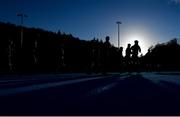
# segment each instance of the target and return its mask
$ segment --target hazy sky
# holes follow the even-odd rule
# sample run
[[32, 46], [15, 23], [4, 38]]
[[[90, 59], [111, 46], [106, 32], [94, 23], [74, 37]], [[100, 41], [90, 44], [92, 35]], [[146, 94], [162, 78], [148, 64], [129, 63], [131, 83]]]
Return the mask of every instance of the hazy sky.
[[126, 48], [126, 44], [129, 43], [133, 44], [133, 40], [138, 39], [143, 49], [143, 54], [147, 49], [148, 47], [157, 43], [165, 42], [175, 37], [180, 37], [180, 4], [179, 0], [0, 0], [0, 21], [8, 21], [16, 24], [20, 24], [20, 19], [16, 15], [16, 13], [23, 12], [29, 16], [29, 17], [25, 19], [25, 25], [29, 27], [37, 27], [52, 31], [56, 31], [60, 30], [63, 32], [70, 33], [77, 37], [81, 39], [88, 40], [94, 39], [94, 37], [105, 40], [104, 39], [107, 35], [111, 37], [111, 42], [117, 47], [117, 26], [116, 21], [121, 21], [122, 25], [120, 26], [121, 40], [121, 45]]

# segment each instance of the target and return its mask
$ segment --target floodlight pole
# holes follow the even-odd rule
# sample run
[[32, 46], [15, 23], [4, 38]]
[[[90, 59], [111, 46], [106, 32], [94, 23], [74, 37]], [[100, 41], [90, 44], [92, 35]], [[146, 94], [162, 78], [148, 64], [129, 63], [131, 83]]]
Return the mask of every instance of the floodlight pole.
[[123, 24], [119, 21], [115, 22], [118, 24], [118, 48], [120, 48], [120, 24]]
[[27, 18], [28, 16], [26, 14], [20, 13], [16, 15], [21, 18], [21, 47], [22, 49], [23, 41], [23, 30], [24, 18]]

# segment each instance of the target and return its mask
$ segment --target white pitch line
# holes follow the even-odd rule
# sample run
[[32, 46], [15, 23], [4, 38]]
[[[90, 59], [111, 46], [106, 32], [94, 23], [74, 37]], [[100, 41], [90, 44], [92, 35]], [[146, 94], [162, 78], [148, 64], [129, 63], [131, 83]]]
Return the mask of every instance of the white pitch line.
[[77, 78], [81, 76], [85, 76], [84, 77], [88, 75], [82, 74], [83, 75], [77, 74], [68, 75], [64, 74], [61, 75], [57, 74], [59, 75], [47, 75], [49, 76], [44, 75], [40, 75], [26, 76], [18, 76], [20, 77], [15, 76], [18, 78], [11, 80], [1, 80], [0, 83], [3, 83], [16, 82], [31, 81], [42, 80], [46, 80], [51, 79], [51, 77], [55, 78], [56, 77], [58, 79], [64, 79], [69, 78], [67, 79], [72, 78]]
[[162, 81], [165, 81], [175, 83], [179, 85], [180, 85], [180, 75], [160, 75], [153, 73], [146, 73], [142, 74], [143, 77], [148, 79], [154, 82], [155, 83], [159, 84], [161, 80]]
[[108, 90], [109, 90], [119, 84], [117, 82], [113, 82], [113, 83], [108, 84], [104, 86], [100, 87], [90, 91], [87, 95], [87, 96], [91, 96], [99, 94]]
[[60, 86], [67, 85], [77, 83], [88, 81], [92, 80], [101, 79], [107, 78], [112, 76], [101, 77], [103, 76], [100, 77], [88, 78], [83, 79], [79, 79], [67, 81], [56, 82], [52, 83], [39, 84], [27, 86], [20, 87], [16, 88], [4, 89], [0, 90], [0, 96], [4, 96], [16, 94], [28, 92], [36, 90], [44, 89]]

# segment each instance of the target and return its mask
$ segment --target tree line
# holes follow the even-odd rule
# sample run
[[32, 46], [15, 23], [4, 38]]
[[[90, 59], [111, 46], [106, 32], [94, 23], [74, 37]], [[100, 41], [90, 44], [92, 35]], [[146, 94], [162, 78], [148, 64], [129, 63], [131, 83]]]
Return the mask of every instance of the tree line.
[[87, 73], [96, 72], [100, 72], [104, 73], [109, 72], [119, 72], [134, 71], [138, 69], [140, 71], [174, 70], [180, 70], [180, 45], [178, 44], [176, 38], [167, 43], [163, 44], [158, 44], [155, 46], [150, 48], [146, 55], [139, 57], [139, 62], [136, 66], [131, 60], [127, 63], [126, 57], [122, 56], [122, 48], [115, 47], [109, 42], [110, 38], [107, 36], [105, 41], [100, 40], [95, 38], [89, 41], [81, 40], [75, 37], [70, 34], [66, 34], [59, 31], [57, 32], [46, 31], [46, 30], [35, 28], [31, 28], [23, 27], [23, 42], [21, 47], [21, 33], [22, 27], [13, 24], [0, 22], [0, 73], [50, 73], [73, 72], [89, 72]]

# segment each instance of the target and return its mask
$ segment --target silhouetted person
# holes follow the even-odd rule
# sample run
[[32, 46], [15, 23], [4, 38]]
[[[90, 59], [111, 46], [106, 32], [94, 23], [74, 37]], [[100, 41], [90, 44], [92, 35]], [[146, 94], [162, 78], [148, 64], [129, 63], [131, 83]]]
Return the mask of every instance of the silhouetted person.
[[35, 68], [34, 67], [35, 71], [39, 69], [39, 61], [40, 63], [39, 58], [40, 48], [39, 43], [40, 45], [39, 41], [40, 43], [41, 34], [38, 33], [36, 36], [35, 41], [34, 39], [33, 50], [33, 56]]
[[144, 62], [145, 67], [147, 71], [152, 71], [156, 70], [154, 71], [158, 70], [158, 66], [159, 64], [158, 63], [154, 63], [154, 57], [152, 56], [154, 56], [152, 52], [151, 48], [149, 48], [147, 53], [145, 54], [143, 62]]
[[150, 61], [151, 57], [151, 51], [152, 50], [148, 49], [148, 52], [145, 54], [144, 59], [145, 66], [147, 71], [149, 71], [151, 68], [151, 61], [150, 63], [151, 59]]
[[123, 47], [120, 47], [119, 50], [118, 54], [119, 52], [119, 63], [120, 61], [119, 66], [120, 64], [119, 69], [121, 73], [123, 69]]
[[106, 73], [109, 69], [110, 66], [109, 61], [110, 53], [110, 49], [111, 45], [109, 41], [110, 39], [110, 37], [108, 36], [106, 36], [106, 40], [104, 44], [104, 50], [103, 48], [104, 53], [103, 58], [104, 58], [103, 62], [104, 60], [103, 65], [104, 63], [104, 67], [103, 70], [104, 68], [103, 72]]
[[139, 45], [138, 44], [138, 40], [135, 40], [134, 42], [135, 44], [131, 47], [132, 55], [133, 60], [134, 59], [138, 59], [138, 55], [140, 51], [141, 54], [141, 49]]
[[14, 48], [15, 50], [15, 45], [13, 41], [14, 40], [7, 40], [9, 41], [8, 48], [8, 54], [9, 68], [10, 72], [12, 72], [15, 68], [14, 63], [15, 63], [14, 59], [15, 53]]
[[139, 45], [138, 44], [138, 40], [135, 40], [134, 42], [135, 44], [131, 47], [132, 57], [133, 67], [135, 71], [139, 71], [139, 63], [140, 65], [139, 61], [138, 56], [139, 52], [141, 52], [141, 49]]
[[61, 44], [59, 49], [58, 56], [58, 60], [57, 71], [60, 72], [58, 71], [63, 72], [64, 71], [65, 65], [65, 54], [64, 47], [65, 49], [64, 44]]
[[119, 52], [120, 57], [122, 60], [123, 56], [123, 47], [120, 47]]
[[94, 72], [96, 73], [98, 69], [98, 63], [99, 63], [98, 59], [99, 55], [99, 51], [98, 40], [95, 39], [91, 41], [91, 45], [90, 49], [91, 47], [90, 54], [90, 61], [89, 72], [88, 70], [89, 73]]
[[126, 57], [125, 55], [126, 59], [129, 59], [131, 56], [131, 44], [128, 44], [127, 48], [126, 49]]
[[106, 36], [106, 40], [104, 44], [105, 44], [106, 47], [110, 47], [111, 45], [109, 41], [110, 41], [110, 37], [108, 36]]
[[128, 44], [126, 50], [125, 60], [126, 70], [129, 71], [130, 71], [131, 67], [130, 69], [131, 65], [130, 67], [131, 63], [131, 44]]

